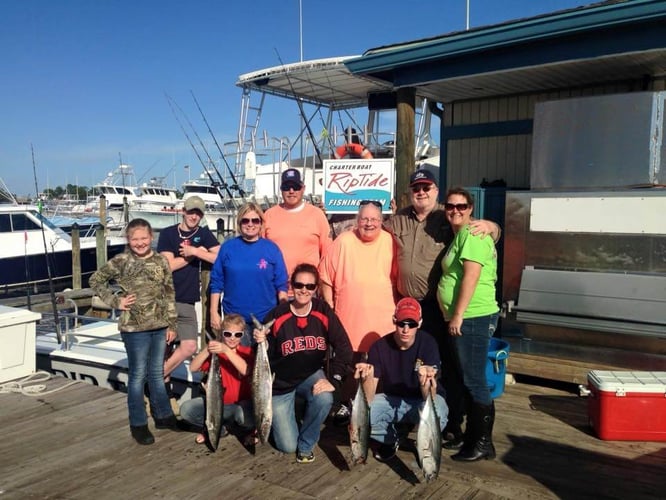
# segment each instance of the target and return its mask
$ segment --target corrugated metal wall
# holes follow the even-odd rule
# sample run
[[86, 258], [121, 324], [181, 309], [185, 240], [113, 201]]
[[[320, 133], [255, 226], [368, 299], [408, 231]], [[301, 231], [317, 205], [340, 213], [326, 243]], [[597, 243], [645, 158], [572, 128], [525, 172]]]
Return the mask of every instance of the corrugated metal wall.
[[[518, 135], [500, 135], [448, 140], [447, 167], [447, 186], [479, 186], [484, 178], [489, 182], [503, 178], [509, 188], [529, 188], [529, 179], [532, 137], [531, 133]], [[644, 80], [630, 81], [577, 89], [563, 89], [556, 91], [519, 96], [510, 96], [491, 99], [457, 102], [446, 105], [444, 112], [444, 123], [446, 127], [467, 126], [526, 120], [532, 120], [536, 102], [582, 96], [599, 95], [649, 90], [666, 90], [666, 77], [655, 80], [646, 89]]]

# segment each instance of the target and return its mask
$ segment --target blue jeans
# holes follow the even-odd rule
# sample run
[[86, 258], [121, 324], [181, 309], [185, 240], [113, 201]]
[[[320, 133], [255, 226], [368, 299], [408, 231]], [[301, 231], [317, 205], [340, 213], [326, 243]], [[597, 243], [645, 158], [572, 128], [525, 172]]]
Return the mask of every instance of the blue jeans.
[[460, 363], [464, 385], [474, 403], [485, 406], [490, 405], [492, 401], [485, 373], [490, 340], [496, 329], [498, 318], [498, 314], [491, 315], [474, 318], [464, 319], [461, 328], [462, 335], [454, 337], [456, 350]]
[[147, 381], [150, 395], [150, 404], [154, 418], [163, 419], [173, 415], [163, 378], [164, 355], [166, 346], [166, 328], [151, 331], [120, 333], [126, 350], [128, 361], [128, 393], [127, 400], [130, 426], [138, 426], [147, 425], [147, 416], [144, 403], [144, 388]]
[[[418, 424], [420, 419], [419, 410], [423, 408], [424, 402], [423, 397], [413, 398], [407, 398], [381, 393], [377, 393], [370, 405], [371, 431], [370, 437], [378, 442], [391, 445], [395, 443], [399, 437], [395, 424]], [[442, 395], [436, 394], [434, 401], [436, 411], [440, 421], [440, 431], [445, 428], [448, 418], [448, 408]]]
[[[233, 404], [225, 404], [223, 412], [223, 420], [225, 424], [235, 424], [245, 429], [250, 429], [254, 427], [254, 420], [252, 404], [251, 400], [246, 400]], [[199, 397], [184, 402], [180, 407], [180, 414], [183, 419], [194, 425], [203, 427], [205, 423], [205, 406], [203, 397]]]
[[[319, 439], [321, 426], [328, 415], [333, 403], [333, 392], [323, 392], [313, 397], [312, 387], [318, 380], [326, 378], [322, 369], [318, 370], [298, 385], [295, 390], [285, 394], [273, 395], [272, 400], [273, 413], [272, 428], [272, 433], [276, 448], [285, 453], [292, 453], [296, 451], [307, 454], [312, 451]], [[305, 400], [305, 411], [303, 421], [299, 432], [295, 414], [295, 400], [296, 396]]]

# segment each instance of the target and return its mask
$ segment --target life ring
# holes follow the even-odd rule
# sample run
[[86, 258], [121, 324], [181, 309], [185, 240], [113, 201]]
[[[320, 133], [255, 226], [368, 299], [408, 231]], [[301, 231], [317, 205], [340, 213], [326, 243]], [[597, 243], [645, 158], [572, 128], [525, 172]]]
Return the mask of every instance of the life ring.
[[357, 143], [350, 143], [339, 146], [337, 149], [336, 147], [335, 156], [336, 159], [341, 159], [346, 157], [353, 158], [372, 159], [373, 157], [372, 153], [362, 145]]

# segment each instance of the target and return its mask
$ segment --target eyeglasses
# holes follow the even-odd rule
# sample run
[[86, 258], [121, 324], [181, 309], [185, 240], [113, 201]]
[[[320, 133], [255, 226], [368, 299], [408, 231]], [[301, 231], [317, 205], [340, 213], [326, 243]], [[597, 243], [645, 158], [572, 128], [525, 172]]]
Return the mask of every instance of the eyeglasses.
[[379, 201], [373, 200], [362, 200], [359, 204], [360, 207], [367, 206], [365, 205], [371, 204], [375, 206], [376, 207], [381, 209], [384, 206]]
[[450, 211], [457, 210], [461, 212], [465, 211], [469, 208], [469, 204], [465, 203], [460, 203], [456, 204], [450, 203], [445, 203], [444, 208], [445, 206], [445, 210]]
[[223, 331], [223, 336], [227, 338], [235, 337], [236, 338], [241, 338], [244, 334], [244, 332], [238, 332], [240, 331], [235, 332], [227, 331]]
[[416, 194], [422, 191], [426, 193], [430, 191], [431, 190], [433, 186], [429, 184], [418, 184], [416, 185], [411, 187], [411, 189], [412, 193]]
[[410, 328], [414, 328], [418, 327], [418, 322], [411, 320], [405, 320], [401, 321], [395, 322], [396, 326], [402, 328], [406, 327]]
[[361, 217], [363, 218], [359, 218], [359, 222], [363, 224], [376, 224], [381, 223], [382, 219], [377, 218], [365, 217]]
[[309, 291], [314, 291], [317, 287], [317, 285], [313, 283], [308, 283], [294, 282], [292, 285], [293, 288], [299, 290], [304, 288], [308, 290]]
[[301, 188], [301, 186], [296, 184], [284, 184], [280, 186], [281, 191], [288, 191], [292, 190], [295, 191], [299, 191]]
[[241, 224], [242, 225], [246, 225], [251, 223], [255, 225], [259, 225], [262, 222], [260, 218], [243, 218], [240, 220]]

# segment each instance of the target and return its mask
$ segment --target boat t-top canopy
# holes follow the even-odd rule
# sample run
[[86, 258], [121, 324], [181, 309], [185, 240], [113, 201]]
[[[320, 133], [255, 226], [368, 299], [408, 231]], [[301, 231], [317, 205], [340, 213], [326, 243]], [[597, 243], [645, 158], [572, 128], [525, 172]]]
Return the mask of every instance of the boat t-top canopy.
[[291, 99], [298, 99], [311, 104], [329, 107], [332, 111], [367, 106], [369, 93], [393, 91], [392, 84], [360, 75], [354, 75], [345, 67], [345, 62], [360, 56], [345, 56], [339, 57], [311, 60], [277, 66], [240, 75], [236, 85], [244, 89], [252, 90]]

